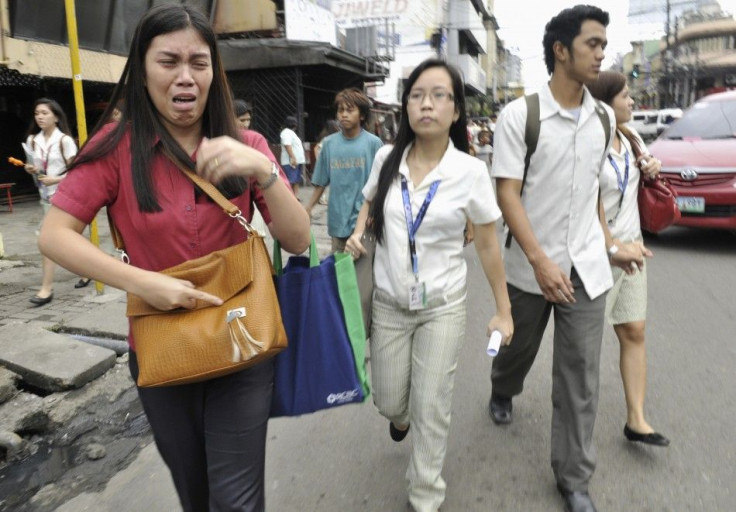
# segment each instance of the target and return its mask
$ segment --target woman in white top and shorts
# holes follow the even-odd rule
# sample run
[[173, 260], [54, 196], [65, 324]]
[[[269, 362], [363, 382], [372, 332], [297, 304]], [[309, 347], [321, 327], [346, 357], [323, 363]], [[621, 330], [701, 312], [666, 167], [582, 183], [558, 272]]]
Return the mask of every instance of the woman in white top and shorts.
[[401, 122], [394, 146], [385, 146], [379, 150], [363, 192], [366, 200], [360, 211], [354, 232], [345, 245], [355, 259], [366, 253], [360, 239], [369, 218], [376, 236], [371, 342], [371, 367], [374, 402], [381, 414], [390, 420], [389, 433], [394, 442], [403, 440], [411, 427], [413, 442], [407, 474], [410, 506], [417, 512], [436, 512], [444, 501], [446, 484], [441, 476], [450, 424], [453, 388], [459, 353], [465, 337], [466, 317], [466, 265], [463, 253], [463, 232], [467, 218], [474, 224], [476, 250], [496, 300], [496, 313], [488, 323], [488, 333], [498, 329], [507, 345], [513, 333], [513, 323], [495, 222], [501, 216], [486, 166], [468, 153], [463, 82], [457, 70], [440, 60], [431, 59], [422, 63], [411, 73], [403, 94]]
[[[626, 124], [631, 118], [633, 102], [629, 94], [625, 76], [619, 72], [603, 71], [595, 83], [588, 85], [591, 95], [613, 107], [617, 127], [608, 161], [600, 176], [601, 197], [609, 230], [615, 241], [642, 243], [637, 197], [640, 179], [655, 177], [661, 169], [661, 162], [649, 154], [640, 136]], [[645, 325], [647, 302], [647, 286], [646, 267], [630, 275], [626, 274], [619, 268], [612, 266], [614, 286], [607, 296], [606, 317], [613, 326], [620, 343], [620, 368], [627, 407], [627, 421], [624, 428], [624, 435], [629, 441], [658, 446], [669, 446], [669, 440], [651, 427], [645, 419], [643, 410], [646, 387], [646, 373]]]

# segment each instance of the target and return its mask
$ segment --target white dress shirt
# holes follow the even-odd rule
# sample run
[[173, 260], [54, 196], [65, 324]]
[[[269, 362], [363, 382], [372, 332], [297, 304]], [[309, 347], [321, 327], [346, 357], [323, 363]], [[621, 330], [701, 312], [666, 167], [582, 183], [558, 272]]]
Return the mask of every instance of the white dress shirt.
[[[630, 143], [624, 135], [620, 134], [622, 145], [620, 153], [611, 146], [610, 155], [618, 167], [623, 182], [625, 174], [625, 154], [629, 154], [629, 169], [628, 182], [624, 192], [623, 202], [621, 199], [622, 194], [619, 187], [615, 169], [607, 158], [600, 179], [601, 195], [610, 232], [612, 237], [628, 242], [641, 238], [640, 220], [638, 206], [638, 191], [641, 173], [636, 165], [635, 156]], [[648, 153], [643, 141], [638, 140], [643, 153]]]
[[[497, 220], [501, 215], [486, 166], [480, 160], [456, 149], [451, 140], [443, 157], [437, 167], [430, 171], [418, 186], [414, 188], [406, 161], [411, 144], [405, 149], [398, 172], [406, 178], [414, 219], [423, 203], [432, 183], [437, 180], [441, 181], [416, 234], [419, 280], [425, 283], [427, 300], [448, 296], [466, 286], [466, 263], [463, 255], [464, 229], [468, 218], [475, 224], [486, 224]], [[382, 244], [377, 244], [374, 263], [374, 281], [376, 287], [390, 294], [395, 300], [408, 305], [408, 287], [415, 282], [410, 257], [407, 226], [401, 190], [401, 181], [398, 176], [391, 185], [384, 206], [384, 239]], [[375, 196], [381, 167], [393, 146], [383, 146], [376, 155], [369, 178], [362, 192], [366, 199], [372, 201]]]
[[290, 158], [288, 153], [285, 148], [286, 145], [291, 146], [297, 165], [306, 163], [304, 148], [301, 141], [296, 133], [292, 130], [288, 128], [284, 128], [280, 134], [281, 151], [280, 160], [281, 165], [290, 165]]
[[[47, 175], [53, 177], [58, 176], [66, 170], [67, 165], [77, 153], [77, 147], [72, 137], [66, 135], [57, 127], [47, 140], [41, 131], [29, 137], [27, 143], [33, 152], [33, 164]], [[51, 197], [56, 191], [58, 184], [54, 184], [46, 187], [46, 199]], [[61, 147], [63, 145], [63, 156]]]
[[[597, 103], [585, 88], [578, 121], [555, 100], [548, 85], [539, 92], [541, 125], [537, 148], [532, 156], [521, 200], [535, 236], [547, 256], [568, 275], [575, 268], [592, 300], [607, 290], [613, 285], [603, 232], [598, 215], [599, 177], [611, 144], [606, 146], [604, 131], [596, 111]], [[527, 110], [524, 98], [519, 98], [505, 107], [498, 118], [494, 139], [495, 148], [492, 172], [493, 178], [523, 179], [526, 148], [524, 137]], [[517, 242], [513, 240], [510, 247], [505, 252], [505, 263], [508, 282], [526, 292], [541, 294], [533, 269]], [[601, 104], [607, 110], [613, 136], [615, 117], [611, 107]]]

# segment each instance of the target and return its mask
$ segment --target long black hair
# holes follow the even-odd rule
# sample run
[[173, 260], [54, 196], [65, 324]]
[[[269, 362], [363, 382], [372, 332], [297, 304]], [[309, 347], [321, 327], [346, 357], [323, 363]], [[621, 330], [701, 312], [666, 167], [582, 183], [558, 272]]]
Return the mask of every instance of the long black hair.
[[[109, 121], [114, 107], [123, 98], [122, 117], [116, 127], [110, 131], [100, 143], [81, 153], [70, 168], [100, 158], [115, 148], [122, 138], [126, 130], [130, 129], [133, 183], [140, 211], [145, 212], [161, 211], [152, 182], [149, 168], [156, 149], [154, 141], [158, 137], [162, 146], [180, 162], [192, 168], [190, 157], [165, 128], [145, 88], [145, 57], [152, 41], [157, 36], [191, 28], [197, 32], [209, 47], [212, 63], [213, 77], [202, 119], [203, 134], [210, 138], [225, 135], [241, 140], [233, 113], [232, 97], [217, 46], [216, 37], [207, 17], [195, 8], [186, 5], [164, 4], [150, 9], [140, 20], [134, 34], [128, 58], [121, 77], [115, 88], [106, 110], [94, 130], [96, 132]], [[217, 187], [228, 197], [233, 197], [242, 193], [248, 186], [243, 178], [227, 178]]]
[[57, 127], [65, 134], [71, 136], [71, 133], [66, 115], [59, 103], [53, 99], [47, 98], [39, 98], [34, 102], [33, 111], [34, 113], [32, 118], [26, 135], [26, 140], [29, 136], [37, 134], [40, 129], [35, 120], [35, 110], [40, 105], [44, 105], [48, 107], [57, 119]]
[[383, 239], [385, 221], [384, 216], [384, 207], [386, 198], [391, 185], [398, 176], [400, 163], [405, 150], [410, 143], [414, 141], [416, 136], [409, 123], [407, 110], [408, 96], [413, 86], [423, 72], [431, 68], [440, 67], [445, 69], [451, 77], [455, 106], [455, 110], [459, 115], [450, 127], [449, 136], [456, 149], [468, 153], [469, 145], [467, 134], [465, 104], [464, 83], [460, 72], [453, 66], [440, 59], [427, 59], [414, 69], [407, 80], [402, 95], [402, 108], [398, 131], [394, 145], [383, 164], [379, 175], [376, 195], [371, 204], [370, 215], [377, 242], [381, 243]]

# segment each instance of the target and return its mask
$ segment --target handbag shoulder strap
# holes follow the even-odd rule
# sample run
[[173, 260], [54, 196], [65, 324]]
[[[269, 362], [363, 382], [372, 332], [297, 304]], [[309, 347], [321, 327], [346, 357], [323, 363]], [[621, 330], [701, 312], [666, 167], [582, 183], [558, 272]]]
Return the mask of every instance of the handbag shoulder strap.
[[238, 207], [226, 198], [222, 194], [216, 187], [209, 182], [203, 179], [173, 155], [169, 150], [162, 146], [163, 153], [171, 160], [174, 165], [215, 202], [228, 214], [232, 216], [236, 215], [241, 211]]
[[[225, 213], [234, 218], [242, 218], [240, 209], [235, 204], [230, 201], [213, 185], [200, 177], [193, 171], [181, 162], [169, 151], [166, 148], [162, 147], [163, 152], [182, 173], [186, 176], [218, 205], [222, 208]], [[121, 235], [116, 227], [108, 209], [107, 214], [111, 237], [117, 251], [122, 253], [126, 257], [124, 251], [124, 243]], [[254, 230], [250, 226], [244, 226], [251, 234]]]

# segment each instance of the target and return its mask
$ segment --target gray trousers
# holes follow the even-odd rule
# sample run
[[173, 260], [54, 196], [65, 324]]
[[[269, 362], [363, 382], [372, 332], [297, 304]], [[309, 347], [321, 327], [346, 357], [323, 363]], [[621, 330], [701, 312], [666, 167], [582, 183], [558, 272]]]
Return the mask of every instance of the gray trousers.
[[542, 295], [528, 293], [508, 284], [515, 330], [514, 338], [510, 346], [503, 346], [492, 364], [491, 378], [494, 394], [511, 397], [522, 393], [524, 380], [536, 357], [550, 314], [554, 310], [555, 327], [554, 334], [552, 386], [551, 463], [558, 485], [568, 491], [585, 491], [595, 468], [595, 450], [592, 443], [593, 430], [597, 411], [599, 388], [599, 367], [605, 308], [605, 293], [593, 300], [589, 298], [574, 268], [571, 277], [575, 292], [576, 303], [572, 304], [554, 304], [546, 301]]

